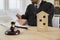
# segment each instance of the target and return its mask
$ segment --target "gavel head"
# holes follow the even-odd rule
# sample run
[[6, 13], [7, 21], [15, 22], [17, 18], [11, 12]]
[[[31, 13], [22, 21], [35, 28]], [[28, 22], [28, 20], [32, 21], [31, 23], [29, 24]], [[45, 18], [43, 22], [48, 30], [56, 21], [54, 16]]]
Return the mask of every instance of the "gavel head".
[[15, 24], [15, 22], [11, 22], [11, 24]]
[[11, 27], [15, 27], [15, 22], [11, 22]]

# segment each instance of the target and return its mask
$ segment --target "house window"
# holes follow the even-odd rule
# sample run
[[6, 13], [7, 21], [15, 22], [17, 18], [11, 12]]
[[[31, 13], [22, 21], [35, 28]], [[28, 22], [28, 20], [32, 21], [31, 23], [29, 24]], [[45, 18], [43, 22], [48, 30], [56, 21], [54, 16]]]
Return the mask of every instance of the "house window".
[[46, 25], [46, 23], [43, 23], [43, 25]]

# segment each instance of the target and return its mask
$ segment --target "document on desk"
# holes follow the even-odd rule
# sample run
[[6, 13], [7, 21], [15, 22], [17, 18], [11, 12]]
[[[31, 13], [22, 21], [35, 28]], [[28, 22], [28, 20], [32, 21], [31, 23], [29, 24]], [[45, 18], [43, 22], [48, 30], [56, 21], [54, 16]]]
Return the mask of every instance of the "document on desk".
[[[5, 27], [11, 27], [11, 20], [10, 22], [0, 23], [0, 25], [4, 26]], [[28, 25], [21, 25], [16, 21], [15, 20], [15, 25], [21, 27], [28, 27]]]
[[4, 16], [0, 17], [0, 25], [7, 27], [10, 27], [11, 26], [11, 22], [14, 21], [16, 26], [24, 27], [28, 27], [28, 25], [21, 25], [15, 20], [17, 19], [14, 14], [14, 16], [7, 15], [9, 16], [5, 15], [7, 16]]
[[19, 24], [16, 20], [16, 24], [14, 25], [18, 26], [23, 27], [28, 27], [28, 25], [23, 25]]

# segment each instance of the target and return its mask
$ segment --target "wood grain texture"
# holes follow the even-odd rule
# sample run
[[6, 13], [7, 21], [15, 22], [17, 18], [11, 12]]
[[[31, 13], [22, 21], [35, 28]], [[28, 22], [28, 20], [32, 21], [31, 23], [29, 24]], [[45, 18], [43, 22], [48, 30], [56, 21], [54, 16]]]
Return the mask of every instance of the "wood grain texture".
[[37, 16], [37, 27], [38, 31], [48, 31], [48, 13], [47, 13], [43, 11], [42, 11], [38, 13]]
[[60, 40], [60, 29], [51, 27], [48, 27], [48, 31], [46, 32], [41, 32], [37, 31], [37, 27], [31, 27], [33, 26], [28, 27], [28, 30], [18, 28], [21, 32], [21, 34], [12, 36], [9, 36], [4, 34], [5, 32], [8, 28], [0, 25], [0, 40]]

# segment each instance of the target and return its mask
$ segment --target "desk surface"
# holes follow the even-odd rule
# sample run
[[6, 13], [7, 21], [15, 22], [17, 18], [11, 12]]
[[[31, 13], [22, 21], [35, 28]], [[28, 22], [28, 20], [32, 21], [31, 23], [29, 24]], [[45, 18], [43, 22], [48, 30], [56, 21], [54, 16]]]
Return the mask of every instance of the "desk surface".
[[5, 32], [8, 28], [6, 27], [4, 27], [0, 25], [0, 40], [60, 40], [60, 29], [56, 28], [51, 27], [53, 28], [49, 27], [48, 30], [49, 28], [48, 32], [39, 32], [37, 31], [37, 27], [29, 27], [29, 29], [28, 30], [22, 29], [19, 28], [19, 29], [21, 32], [21, 34], [12, 36], [9, 36], [4, 34]]

